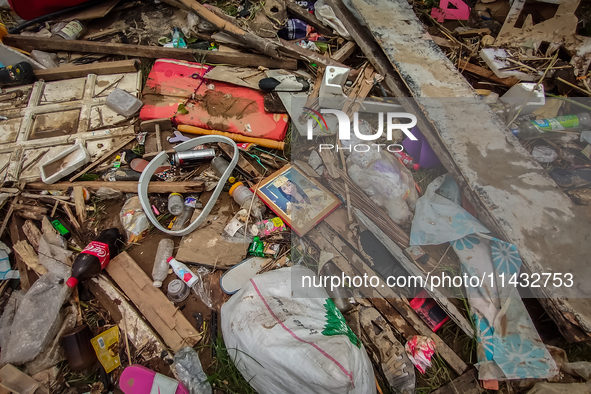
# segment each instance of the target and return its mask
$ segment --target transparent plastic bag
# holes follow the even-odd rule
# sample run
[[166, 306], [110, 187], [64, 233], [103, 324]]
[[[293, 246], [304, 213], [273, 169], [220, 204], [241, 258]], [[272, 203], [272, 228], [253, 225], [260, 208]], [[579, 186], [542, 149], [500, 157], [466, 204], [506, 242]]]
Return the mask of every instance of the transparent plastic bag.
[[211, 293], [209, 280], [205, 281], [206, 277], [212, 272], [208, 268], [202, 267], [197, 268], [199, 269], [194, 269], [190, 270], [200, 279], [191, 287], [197, 296], [201, 299], [203, 303], [211, 309], [212, 307], [212, 302], [210, 294]]
[[211, 384], [207, 381], [208, 377], [203, 370], [199, 357], [196, 351], [189, 347], [185, 347], [177, 352], [174, 357], [174, 366], [176, 370], [176, 374], [178, 378], [185, 386], [189, 390], [190, 394], [212, 394], [212, 389]]
[[120, 215], [121, 223], [125, 229], [128, 242], [138, 238], [148, 229], [150, 224], [143, 210], [138, 196], [136, 195], [127, 200], [121, 210]]
[[120, 191], [107, 187], [101, 187], [95, 192], [95, 196], [100, 199], [103, 200], [115, 199], [119, 199], [123, 197], [123, 193]]

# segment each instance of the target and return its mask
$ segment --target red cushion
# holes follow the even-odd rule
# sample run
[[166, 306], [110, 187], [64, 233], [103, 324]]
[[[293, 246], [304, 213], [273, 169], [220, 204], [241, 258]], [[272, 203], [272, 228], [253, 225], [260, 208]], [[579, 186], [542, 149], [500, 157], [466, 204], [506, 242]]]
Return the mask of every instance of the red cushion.
[[89, 0], [8, 0], [9, 3], [13, 10], [22, 18], [26, 20], [29, 20], [67, 8], [81, 4]]

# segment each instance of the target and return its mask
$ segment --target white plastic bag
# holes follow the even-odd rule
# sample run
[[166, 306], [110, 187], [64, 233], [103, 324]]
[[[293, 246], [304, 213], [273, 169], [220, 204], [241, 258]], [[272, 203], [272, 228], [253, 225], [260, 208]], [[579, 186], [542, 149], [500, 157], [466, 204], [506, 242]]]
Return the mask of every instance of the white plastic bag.
[[362, 344], [347, 325], [343, 317], [323, 288], [306, 288], [306, 298], [296, 298], [292, 296], [292, 285], [301, 286], [303, 276], [316, 276], [311, 270], [300, 266], [295, 266], [272, 271], [256, 276], [221, 307], [222, 332], [228, 352], [238, 369], [255, 390], [261, 394], [301, 393], [312, 394], [376, 394], [374, 373], [369, 358]]

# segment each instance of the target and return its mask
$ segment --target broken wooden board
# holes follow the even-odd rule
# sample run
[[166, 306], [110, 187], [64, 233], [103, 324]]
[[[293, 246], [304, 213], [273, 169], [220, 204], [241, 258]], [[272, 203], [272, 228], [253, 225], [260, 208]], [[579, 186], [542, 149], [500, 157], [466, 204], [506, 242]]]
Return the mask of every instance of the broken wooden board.
[[[96, 190], [101, 187], [108, 187], [126, 193], [137, 193], [138, 189], [138, 182], [134, 181], [119, 181], [115, 182], [99, 181], [82, 181], [80, 182], [60, 182], [49, 185], [41, 182], [35, 182], [27, 183], [26, 188], [37, 190], [67, 190], [71, 187], [79, 186], [93, 190]], [[204, 187], [203, 182], [199, 181], [167, 182], [152, 181], [148, 187], [148, 193], [195, 193], [202, 192]]]
[[123, 333], [127, 331], [127, 337], [137, 351], [141, 350], [142, 358], [146, 361], [155, 358], [163, 358], [162, 353], [168, 353], [169, 357], [172, 357], [165, 345], [159, 337], [130, 303], [125, 295], [118, 290], [107, 276], [100, 274], [87, 282], [90, 290], [102, 306], [108, 311], [111, 316], [118, 324]]
[[[476, 93], [437, 46], [429, 39], [423, 26], [407, 2], [400, 0], [352, 0], [354, 4], [415, 99], [427, 121], [421, 130], [429, 143], [479, 212], [479, 216], [486, 226], [498, 236], [518, 247], [523, 263], [522, 271], [533, 273], [557, 272], [574, 274], [575, 284], [572, 288], [532, 288], [534, 294], [558, 325], [563, 335], [571, 341], [586, 340], [591, 332], [591, 305], [584, 298], [591, 298], [591, 286], [575, 279], [590, 277], [591, 266], [580, 262], [588, 260], [591, 250], [588, 219], [556, 185], [546, 172], [519, 143], [493, 111], [484, 102], [476, 99]], [[391, 84], [404, 96], [403, 87], [395, 81]]]
[[[215, 214], [210, 214], [202, 225], [190, 234], [183, 236], [180, 243], [175, 258], [180, 261], [188, 263], [193, 263], [221, 269], [228, 269], [241, 262], [246, 258], [246, 253], [249, 245], [248, 241], [244, 243], [227, 242], [223, 236], [225, 227], [227, 223], [227, 217], [221, 213], [222, 209]], [[199, 213], [197, 209], [192, 219], [193, 221]]]
[[[134, 134], [134, 125], [124, 124], [127, 119], [105, 106], [106, 97], [116, 88], [124, 90], [137, 97], [142, 80], [140, 72], [120, 74], [100, 75], [90, 74], [85, 77], [51, 82], [37, 81], [32, 85], [7, 89], [8, 92], [20, 92], [18, 99], [0, 102], [0, 115], [9, 118], [0, 122], [0, 165], [9, 162], [5, 181], [10, 183], [19, 180], [34, 180], [40, 177], [39, 166], [76, 142], [82, 143], [92, 158], [99, 157], [117, 143], [120, 137]], [[32, 165], [21, 173], [21, 167], [49, 148], [49, 151], [42, 155], [37, 164]]]
[[382, 280], [359, 255], [340, 238], [325, 222], [321, 222], [313, 229], [308, 232], [306, 236], [319, 250], [332, 255], [331, 261], [347, 276], [361, 276], [365, 274], [369, 277], [376, 276], [379, 280], [378, 285], [374, 288], [363, 289], [363, 296], [371, 298], [385, 298], [407, 322], [421, 335], [428, 336], [436, 342], [437, 351], [456, 373], [461, 374], [467, 369], [466, 365], [448, 345], [422, 321], [406, 300], [401, 299], [399, 295]]
[[47, 82], [51, 81], [85, 77], [89, 74], [103, 75], [116, 74], [135, 72], [139, 69], [139, 62], [136, 58], [131, 60], [113, 61], [80, 65], [65, 65], [54, 68], [34, 71], [35, 78], [39, 80], [42, 79]]
[[[416, 277], [421, 277], [428, 284], [428, 276], [416, 266], [414, 262], [410, 261], [399, 246], [391, 239], [374, 223], [358, 209], [354, 208], [355, 215], [361, 224], [363, 224], [389, 251], [409, 274]], [[450, 295], [445, 293], [441, 290], [436, 288], [432, 290], [425, 288], [447, 314], [460, 328], [467, 336], [472, 337], [475, 335], [472, 325], [449, 299]], [[345, 232], [343, 226], [347, 221], [347, 217], [346, 213], [342, 208], [325, 218], [325, 223], [329, 225], [337, 234], [341, 235]], [[348, 242], [352, 247], [359, 243], [352, 240]]]
[[94, 42], [82, 40], [69, 40], [12, 35], [2, 37], [5, 44], [13, 46], [30, 51], [34, 49], [46, 51], [64, 51], [73, 52], [96, 53], [142, 57], [155, 59], [164, 58], [191, 61], [204, 58], [204, 62], [212, 64], [222, 64], [246, 67], [254, 67], [263, 66], [269, 68], [297, 69], [297, 62], [293, 59], [272, 59], [268, 57], [254, 54], [212, 51], [177, 48], [169, 48], [153, 46], [98, 42]]
[[591, 61], [591, 38], [575, 34], [579, 22], [575, 13], [580, 5], [580, 0], [564, 0], [557, 2], [558, 6], [553, 17], [534, 24], [531, 13], [526, 16], [521, 27], [516, 27], [527, 0], [515, 0], [494, 43], [495, 47], [507, 46], [519, 48], [529, 41], [536, 51], [543, 42], [551, 43], [545, 55], [550, 55], [562, 46], [572, 56], [571, 63], [574, 67], [575, 75], [585, 75]]
[[105, 270], [129, 298], [171, 349], [174, 353], [186, 346], [194, 347], [202, 337], [197, 331], [159, 288], [154, 287], [151, 279], [125, 251], [110, 261]]

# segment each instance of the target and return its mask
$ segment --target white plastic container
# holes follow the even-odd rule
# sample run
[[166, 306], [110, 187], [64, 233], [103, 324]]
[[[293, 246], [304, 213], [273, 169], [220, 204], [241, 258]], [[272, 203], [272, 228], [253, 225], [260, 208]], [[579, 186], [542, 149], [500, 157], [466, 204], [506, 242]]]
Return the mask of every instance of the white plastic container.
[[199, 279], [186, 265], [178, 261], [171, 256], [167, 260], [169, 264], [177, 276], [191, 288]]
[[64, 177], [72, 173], [90, 161], [90, 155], [81, 143], [76, 143], [71, 147], [62, 152], [52, 159], [40, 165], [40, 170], [42, 181], [48, 184], [52, 184]]
[[137, 113], [141, 108], [143, 106], [143, 102], [135, 97], [131, 94], [121, 89], [117, 88], [108, 96], [105, 103], [107, 107], [121, 115], [126, 117], [130, 117]]
[[509, 105], [515, 106], [516, 111], [521, 109], [520, 115], [526, 115], [530, 114], [539, 108], [545, 105], [545, 92], [542, 84], [537, 85], [536, 83], [520, 83], [511, 87], [504, 95], [500, 97], [501, 101]]

